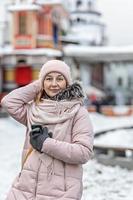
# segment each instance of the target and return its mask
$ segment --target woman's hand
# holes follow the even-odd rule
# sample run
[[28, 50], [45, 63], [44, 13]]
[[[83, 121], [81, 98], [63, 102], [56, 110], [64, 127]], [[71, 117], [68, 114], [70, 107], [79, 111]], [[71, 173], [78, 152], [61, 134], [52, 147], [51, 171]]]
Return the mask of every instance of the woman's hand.
[[34, 149], [35, 149], [40, 152], [41, 152], [42, 147], [44, 142], [48, 137], [52, 137], [52, 133], [50, 132], [48, 132], [48, 128], [46, 127], [42, 128], [42, 126], [40, 125], [32, 125], [32, 130], [30, 132], [30, 143]]

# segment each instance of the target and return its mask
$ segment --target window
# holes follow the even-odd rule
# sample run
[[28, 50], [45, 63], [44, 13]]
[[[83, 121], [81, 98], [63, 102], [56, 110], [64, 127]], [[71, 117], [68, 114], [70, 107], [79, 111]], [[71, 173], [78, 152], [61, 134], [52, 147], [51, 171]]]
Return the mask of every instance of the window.
[[128, 77], [128, 88], [132, 89], [133, 85], [133, 81], [132, 77]]
[[79, 0], [76, 2], [76, 4], [77, 8], [81, 6], [82, 2]]
[[118, 85], [119, 86], [123, 86], [123, 79], [120, 77], [119, 76], [117, 81]]
[[80, 18], [78, 16], [77, 21], [78, 22], [80, 22]]
[[26, 13], [24, 12], [20, 12], [19, 15], [19, 34], [26, 35], [27, 33], [26, 20]]

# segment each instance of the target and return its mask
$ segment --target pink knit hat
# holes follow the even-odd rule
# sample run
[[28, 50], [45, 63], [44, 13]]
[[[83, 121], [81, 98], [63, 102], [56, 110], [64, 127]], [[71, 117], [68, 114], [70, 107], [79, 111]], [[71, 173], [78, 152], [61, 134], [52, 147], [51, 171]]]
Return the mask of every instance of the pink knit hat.
[[52, 72], [57, 72], [61, 74], [65, 77], [66, 80], [68, 85], [71, 85], [72, 84], [72, 80], [71, 76], [70, 67], [64, 62], [60, 60], [49, 60], [51, 61], [47, 61], [42, 67], [39, 74], [39, 78], [43, 84], [44, 79], [46, 75]]

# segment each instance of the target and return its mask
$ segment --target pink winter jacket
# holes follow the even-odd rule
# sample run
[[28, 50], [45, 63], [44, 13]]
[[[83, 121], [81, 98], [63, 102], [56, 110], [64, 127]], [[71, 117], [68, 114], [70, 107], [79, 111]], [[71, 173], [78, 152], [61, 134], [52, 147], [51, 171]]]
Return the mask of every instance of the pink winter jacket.
[[[83, 174], [82, 165], [85, 163], [91, 158], [93, 150], [93, 133], [91, 123], [89, 119], [87, 110], [82, 106], [80, 106], [78, 111], [73, 118], [65, 120], [68, 122], [58, 124], [53, 124], [51, 127], [48, 123], [47, 127], [51, 129], [54, 134], [54, 129], [64, 132], [65, 130], [66, 137], [63, 139], [57, 139], [53, 133], [53, 138], [47, 138], [44, 143], [42, 149], [44, 153], [40, 153], [35, 150], [33, 150], [26, 161], [20, 174], [16, 178], [13, 183], [6, 200], [70, 200], [80, 200], [82, 195], [82, 172]], [[29, 141], [29, 125], [27, 125], [28, 119], [27, 120], [29, 106], [31, 101], [33, 100], [40, 89], [39, 81], [36, 81], [26, 86], [13, 91], [3, 98], [1, 102], [2, 106], [6, 108], [7, 112], [15, 119], [19, 122], [25, 125], [27, 129], [24, 147], [22, 156], [22, 160], [24, 160], [28, 151], [31, 147]], [[66, 131], [63, 127], [65, 123], [69, 124]]]

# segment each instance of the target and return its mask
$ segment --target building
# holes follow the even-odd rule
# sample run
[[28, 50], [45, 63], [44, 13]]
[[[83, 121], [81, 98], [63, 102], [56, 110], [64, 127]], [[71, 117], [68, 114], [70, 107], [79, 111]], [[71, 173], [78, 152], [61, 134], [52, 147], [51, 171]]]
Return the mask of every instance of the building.
[[96, 0], [72, 0], [74, 1], [68, 0], [67, 3], [66, 7], [68, 7], [70, 14], [70, 30], [66, 36], [65, 39], [74, 43], [74, 42], [81, 45], [92, 46], [100, 46], [105, 44], [105, 25], [102, 21], [101, 16], [102, 18], [102, 14], [97, 10], [96, 4]]
[[61, 30], [63, 29], [63, 25], [62, 21], [68, 20], [68, 14], [63, 5], [59, 0], [45, 1], [40, 0], [34, 1], [28, 0], [26, 1], [16, 0], [8, 2], [7, 12], [12, 18], [11, 24], [10, 39], [10, 45], [7, 45], [4, 41], [2, 51], [3, 56], [1, 62], [1, 74], [3, 74], [2, 91], [9, 91], [17, 87], [25, 85], [38, 78], [38, 73], [43, 63], [49, 59], [56, 58], [61, 58], [62, 54], [62, 44], [60, 40]]
[[[133, 104], [133, 75], [132, 77], [133, 71], [133, 46], [121, 47], [109, 46], [95, 47], [71, 45], [67, 45], [69, 46], [64, 47], [64, 52], [66, 60], [74, 67], [77, 69], [77, 76], [81, 78], [83, 83], [86, 88], [90, 85], [92, 85], [100, 89], [104, 90], [107, 94], [110, 92], [115, 96], [116, 100], [116, 104], [118, 105], [129, 104], [127, 105]], [[102, 65], [99, 68], [98, 65]], [[88, 72], [89, 70], [89, 74], [88, 76]]]
[[67, 18], [67, 13], [63, 7], [59, 0], [49, 1], [36, 0], [38, 1], [34, 1], [31, 3], [26, 2], [28, 1], [23, 1], [23, 3], [16, 3], [9, 6], [8, 5], [8, 9], [11, 13], [12, 11], [13, 23], [15, 25], [12, 30], [12, 42], [13, 48], [18, 49], [23, 49], [44, 48], [61, 48], [61, 44], [59, 38], [61, 28], [61, 20]]
[[[3, 5], [3, 14], [0, 19], [1, 20], [0, 33], [2, 39], [0, 45], [0, 92], [9, 91], [13, 89], [27, 84], [33, 80], [37, 79], [39, 70], [43, 63], [49, 59], [57, 58], [60, 59], [65, 59], [70, 66], [73, 74], [73, 78], [81, 80], [85, 88], [89, 87], [91, 85], [103, 90], [110, 88], [115, 93], [118, 104], [131, 103], [133, 100], [133, 80], [132, 76], [133, 52], [132, 48], [122, 48], [103, 46], [106, 42], [105, 29], [105, 25], [101, 21], [102, 14], [96, 9], [96, 0], [72, 0], [64, 1], [65, 5], [59, 0], [5, 0], [5, 4], [0, 2], [0, 6]], [[66, 7], [70, 9], [70, 14], [66, 11]], [[68, 27], [71, 27], [69, 32], [67, 35]], [[67, 43], [73, 43], [76, 45], [70, 45]], [[69, 16], [70, 18], [70, 25], [69, 22]], [[6, 13], [4, 10], [6, 7]], [[62, 41], [64, 42], [62, 46]]]
[[2, 91], [2, 87], [3, 81], [3, 77], [1, 65], [1, 62], [2, 56], [0, 51], [0, 94]]
[[2, 47], [6, 44], [9, 44], [10, 36], [10, 30], [9, 32], [10, 26], [10, 21], [11, 23], [10, 19], [9, 14], [7, 11], [7, 5], [12, 1], [10, 0], [3, 0], [5, 1], [0, 1], [0, 47]]
[[[70, 12], [70, 30], [66, 36], [65, 35], [64, 39], [66, 42], [76, 44], [74, 48], [76, 53], [76, 46], [77, 44], [77, 49], [81, 47], [81, 49], [84, 48], [88, 48], [96, 46], [103, 46], [107, 43], [105, 32], [106, 27], [104, 23], [102, 21], [102, 14], [97, 9], [96, 2], [97, 4], [96, 0], [72, 0], [74, 1], [68, 0], [67, 3], [66, 7], [68, 7]], [[66, 58], [69, 63], [73, 66], [72, 69], [74, 72], [74, 78], [77, 79], [81, 80], [85, 88], [86, 88], [90, 85], [92, 85], [99, 88], [99, 89], [103, 89], [104, 81], [104, 66], [102, 62], [95, 63], [90, 61], [86, 62], [83, 58], [78, 59], [77, 56], [71, 59], [71, 55], [70, 54], [68, 59], [68, 57]], [[64, 47], [64, 53], [67, 48], [67, 47]]]

